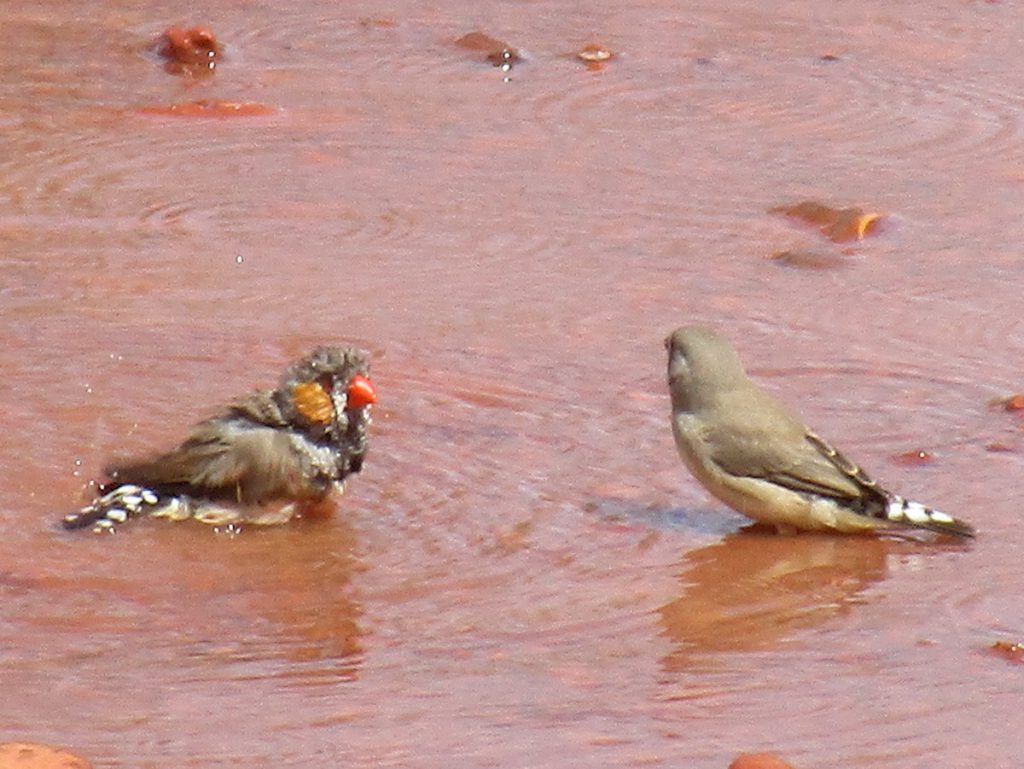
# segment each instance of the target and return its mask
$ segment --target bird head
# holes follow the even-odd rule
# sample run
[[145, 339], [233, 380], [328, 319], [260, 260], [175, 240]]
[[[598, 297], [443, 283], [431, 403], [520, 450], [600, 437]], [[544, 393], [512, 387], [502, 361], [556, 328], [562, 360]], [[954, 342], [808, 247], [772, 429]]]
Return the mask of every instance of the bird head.
[[368, 364], [365, 354], [352, 348], [321, 347], [289, 368], [283, 377], [280, 389], [294, 410], [305, 421], [328, 432], [343, 432], [347, 429], [350, 416], [360, 417], [377, 399], [376, 390], [368, 375]]
[[738, 356], [726, 340], [709, 328], [698, 326], [689, 326], [676, 329], [664, 340], [668, 356], [667, 376], [674, 411], [691, 412], [696, 409], [709, 405], [725, 390], [741, 386], [748, 381]]

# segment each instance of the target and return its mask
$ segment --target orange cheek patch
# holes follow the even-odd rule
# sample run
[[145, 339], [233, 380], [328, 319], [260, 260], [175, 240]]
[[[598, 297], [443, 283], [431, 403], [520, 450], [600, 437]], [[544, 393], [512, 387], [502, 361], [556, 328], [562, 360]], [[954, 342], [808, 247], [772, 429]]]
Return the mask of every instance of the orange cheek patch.
[[333, 402], [328, 392], [318, 382], [303, 382], [292, 386], [292, 398], [297, 410], [306, 418], [312, 422], [323, 424], [332, 422], [335, 415]]

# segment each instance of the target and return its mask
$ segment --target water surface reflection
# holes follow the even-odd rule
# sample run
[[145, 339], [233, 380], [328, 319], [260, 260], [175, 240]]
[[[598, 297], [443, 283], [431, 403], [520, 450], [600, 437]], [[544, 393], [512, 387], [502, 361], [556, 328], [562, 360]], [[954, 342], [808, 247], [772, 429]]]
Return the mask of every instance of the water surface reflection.
[[[887, 578], [889, 559], [895, 555], [939, 556], [945, 548], [932, 542], [913, 542], [867, 537], [841, 537], [812, 534], [782, 537], [750, 526], [725, 537], [724, 541], [689, 552], [682, 561], [679, 576], [682, 594], [659, 609], [664, 630], [675, 646], [662, 662], [667, 670], [683, 670], [721, 654], [771, 650], [800, 639], [801, 632], [821, 625], [838, 616], [847, 615], [861, 605], [876, 599], [867, 589]], [[957, 544], [948, 546], [963, 551], [969, 545]]]

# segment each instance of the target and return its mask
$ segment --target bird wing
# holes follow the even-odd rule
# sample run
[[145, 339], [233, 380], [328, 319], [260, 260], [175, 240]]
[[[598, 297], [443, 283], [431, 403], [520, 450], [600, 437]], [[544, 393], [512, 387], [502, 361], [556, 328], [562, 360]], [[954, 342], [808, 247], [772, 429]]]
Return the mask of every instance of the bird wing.
[[230, 426], [216, 420], [196, 425], [187, 441], [176, 448], [151, 460], [109, 467], [106, 473], [118, 483], [132, 483], [144, 486], [197, 492], [210, 497], [233, 498], [241, 502], [257, 502], [288, 495], [299, 483], [302, 469], [286, 434], [266, 427]]
[[846, 500], [857, 499], [874, 490], [875, 484], [857, 466], [806, 427], [780, 403], [765, 395], [752, 403], [749, 399], [743, 402], [755, 408], [726, 408], [727, 418], [715, 421], [706, 431], [706, 438], [713, 461], [729, 474], [764, 479], [795, 491]]
[[282, 428], [289, 427], [289, 423], [276, 400], [277, 391], [263, 389], [251, 392], [235, 400], [228, 409], [228, 413], [256, 423], [272, 427]]

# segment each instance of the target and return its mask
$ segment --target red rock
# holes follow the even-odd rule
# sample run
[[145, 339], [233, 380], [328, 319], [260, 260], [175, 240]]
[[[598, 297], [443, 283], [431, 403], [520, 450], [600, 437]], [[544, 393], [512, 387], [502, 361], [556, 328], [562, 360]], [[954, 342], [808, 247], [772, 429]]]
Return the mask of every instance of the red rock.
[[1024, 663], [1024, 643], [1001, 640], [993, 643], [990, 648], [992, 652], [1011, 662], [1018, 663]]
[[729, 765], [729, 769], [795, 769], [791, 765], [784, 761], [773, 753], [756, 753], [754, 754], [743, 754], [739, 756]]
[[221, 46], [211, 31], [204, 27], [194, 27], [190, 28], [170, 27], [156, 40], [156, 53], [165, 59], [165, 68], [173, 74], [196, 75], [212, 73], [222, 53]]
[[1015, 447], [1009, 443], [1002, 441], [991, 441], [985, 444], [985, 449], [990, 452], [997, 453], [1008, 453], [1016, 451]]
[[485, 59], [495, 66], [511, 65], [520, 62], [521, 58], [517, 50], [505, 42], [478, 31], [473, 31], [455, 40], [455, 45], [466, 50], [484, 54]]
[[595, 71], [603, 68], [607, 62], [615, 58], [615, 53], [609, 49], [596, 43], [592, 43], [584, 46], [575, 53], [577, 59], [584, 63], [587, 68]]
[[877, 212], [869, 212], [857, 207], [837, 209], [809, 200], [789, 206], [780, 206], [769, 209], [769, 213], [781, 214], [815, 226], [827, 237], [834, 242], [840, 243], [855, 240], [862, 240], [868, 234], [874, 231], [885, 215]]
[[1004, 407], [1007, 411], [1020, 411], [1024, 410], [1024, 394], [1015, 394], [1005, 399], [1003, 403]]
[[0, 745], [0, 769], [92, 769], [92, 764], [64, 749], [29, 743], [6, 743]]
[[891, 456], [891, 461], [895, 464], [908, 467], [926, 465], [934, 461], [934, 456], [932, 453], [922, 449], [910, 450]]

